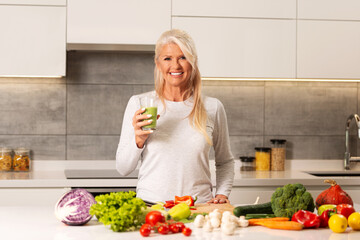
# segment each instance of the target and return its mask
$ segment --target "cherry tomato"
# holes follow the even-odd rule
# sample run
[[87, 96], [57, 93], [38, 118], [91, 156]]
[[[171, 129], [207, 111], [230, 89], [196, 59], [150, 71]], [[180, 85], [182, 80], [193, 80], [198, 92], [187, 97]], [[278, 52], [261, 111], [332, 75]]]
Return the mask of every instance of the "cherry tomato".
[[185, 227], [184, 223], [180, 222], [176, 222], [178, 223], [175, 223], [178, 228], [179, 228], [179, 232], [182, 232]]
[[337, 204], [336, 210], [337, 208], [337, 213], [342, 215], [347, 219], [354, 211], [355, 213], [355, 210], [352, 205], [348, 204], [339, 204], [338, 206]]
[[[148, 224], [144, 224], [140, 229], [140, 234], [145, 237], [149, 236], [151, 232], [152, 227], [150, 227], [152, 226]], [[148, 225], [149, 226], [144, 226], [144, 225]]]
[[189, 228], [185, 227], [182, 231], [182, 233], [186, 236], [190, 236], [192, 232], [193, 231]]
[[142, 225], [141, 228], [147, 228], [151, 231], [153, 228], [150, 224], [145, 223], [145, 224]]
[[154, 226], [156, 223], [161, 222], [165, 222], [165, 218], [163, 214], [161, 212], [157, 211], [149, 211], [151, 212], [147, 213], [145, 220], [146, 223], [152, 225], [150, 226]]
[[165, 235], [169, 233], [169, 228], [167, 224], [162, 224], [162, 225], [157, 228], [159, 229], [157, 229], [159, 233]]
[[174, 224], [170, 224], [169, 228], [172, 233], [178, 233], [179, 232], [179, 228], [176, 223], [172, 223]]

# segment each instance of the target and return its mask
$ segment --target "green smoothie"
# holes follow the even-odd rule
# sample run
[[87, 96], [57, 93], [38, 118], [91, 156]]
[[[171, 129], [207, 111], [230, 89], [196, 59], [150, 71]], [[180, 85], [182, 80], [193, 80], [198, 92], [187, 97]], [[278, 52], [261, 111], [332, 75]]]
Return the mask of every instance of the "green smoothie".
[[144, 130], [154, 130], [156, 129], [157, 113], [157, 107], [147, 107], [146, 109], [145, 107], [145, 112], [142, 114], [150, 114], [153, 116], [150, 118], [146, 120], [152, 119], [153, 120], [152, 123], [141, 128]]

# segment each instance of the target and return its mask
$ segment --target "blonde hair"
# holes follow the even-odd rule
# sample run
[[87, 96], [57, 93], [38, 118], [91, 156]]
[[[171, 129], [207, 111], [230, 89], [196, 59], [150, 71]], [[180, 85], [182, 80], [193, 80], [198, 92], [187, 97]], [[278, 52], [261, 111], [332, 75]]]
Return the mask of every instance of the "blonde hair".
[[[188, 82], [187, 89], [184, 91], [183, 96], [185, 99], [193, 95], [194, 101], [193, 108], [188, 117], [191, 125], [201, 133], [203, 134], [207, 142], [212, 146], [212, 142], [206, 131], [207, 114], [201, 95], [201, 77], [200, 72], [198, 68], [198, 58], [193, 39], [185, 31], [177, 29], [173, 29], [163, 33], [158, 40], [156, 44], [155, 51], [155, 62], [158, 62], [159, 55], [163, 46], [170, 43], [174, 43], [179, 46], [179, 47], [185, 56], [186, 60], [190, 63], [192, 67], [192, 71]], [[154, 74], [155, 84], [155, 90], [165, 107], [164, 94], [165, 81], [160, 70], [159, 70], [155, 64]]]

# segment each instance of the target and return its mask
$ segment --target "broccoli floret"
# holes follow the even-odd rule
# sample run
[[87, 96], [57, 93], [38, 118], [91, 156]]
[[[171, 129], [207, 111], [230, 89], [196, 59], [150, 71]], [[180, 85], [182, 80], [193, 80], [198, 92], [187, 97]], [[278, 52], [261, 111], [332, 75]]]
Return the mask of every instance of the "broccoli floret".
[[295, 184], [288, 184], [282, 187], [277, 188], [273, 194], [272, 193], [271, 202], [272, 209], [276, 217], [286, 217], [291, 218], [293, 214], [300, 210], [305, 210], [313, 212], [315, 207], [313, 198], [310, 193], [306, 191], [306, 188], [301, 184], [297, 183]]

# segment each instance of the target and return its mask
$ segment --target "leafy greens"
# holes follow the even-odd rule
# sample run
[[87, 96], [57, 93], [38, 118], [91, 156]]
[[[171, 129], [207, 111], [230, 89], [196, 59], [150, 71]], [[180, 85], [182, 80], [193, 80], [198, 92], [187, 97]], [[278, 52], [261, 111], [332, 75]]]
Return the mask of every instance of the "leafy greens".
[[96, 216], [99, 222], [101, 222], [105, 225], [109, 225], [112, 230], [116, 232], [133, 231], [141, 227], [142, 224], [145, 223], [145, 216], [148, 211], [144, 201], [141, 199], [136, 197], [136, 193], [132, 191], [127, 192], [114, 192], [107, 194], [99, 195], [95, 197], [97, 204], [92, 205], [89, 211], [90, 214]]

